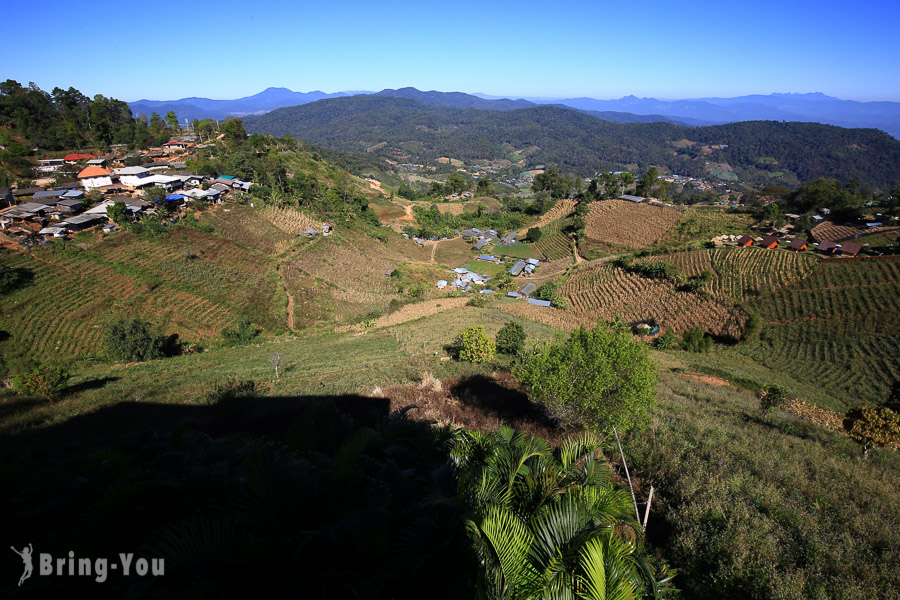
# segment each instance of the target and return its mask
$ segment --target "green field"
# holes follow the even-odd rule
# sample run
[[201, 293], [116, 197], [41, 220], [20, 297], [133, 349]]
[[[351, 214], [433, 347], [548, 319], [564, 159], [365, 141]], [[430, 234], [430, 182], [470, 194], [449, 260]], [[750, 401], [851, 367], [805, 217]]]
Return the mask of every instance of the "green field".
[[499, 244], [493, 248], [493, 254], [497, 256], [506, 256], [525, 259], [526, 258], [534, 258], [532, 246], [527, 244], [515, 244], [511, 245]]

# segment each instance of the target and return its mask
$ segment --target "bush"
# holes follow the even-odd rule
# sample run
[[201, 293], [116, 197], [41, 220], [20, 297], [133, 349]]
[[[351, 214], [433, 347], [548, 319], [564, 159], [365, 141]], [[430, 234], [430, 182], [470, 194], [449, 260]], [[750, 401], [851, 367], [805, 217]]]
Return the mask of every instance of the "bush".
[[660, 349], [666, 349], [671, 348], [675, 344], [676, 340], [676, 336], [674, 332], [670, 329], [658, 337], [655, 342], [655, 346]]
[[212, 388], [207, 394], [205, 398], [206, 404], [211, 405], [219, 404], [219, 402], [252, 396], [256, 390], [256, 385], [254, 381], [250, 380], [242, 380], [235, 377], [229, 377], [226, 379], [215, 383]]
[[152, 324], [136, 319], [122, 319], [105, 327], [103, 334], [104, 347], [111, 360], [128, 362], [150, 360], [164, 357], [167, 341], [165, 336], [152, 332]]
[[260, 329], [255, 326], [245, 317], [241, 316], [237, 321], [234, 327], [225, 328], [222, 332], [223, 339], [227, 346], [231, 346], [244, 345], [248, 344], [259, 335]]
[[763, 387], [760, 393], [760, 405], [763, 411], [769, 412], [774, 409], [783, 407], [786, 403], [788, 398], [787, 391], [782, 385], [771, 384]]
[[892, 450], [900, 450], [900, 415], [885, 407], [865, 406], [848, 412], [844, 421], [844, 426], [851, 438], [862, 443], [867, 447], [873, 445]]
[[511, 355], [520, 355], [524, 350], [527, 335], [523, 327], [519, 322], [511, 321], [505, 324], [496, 335], [496, 349], [500, 352]]
[[526, 235], [526, 241], [533, 243], [539, 241], [542, 236], [542, 230], [538, 227], [534, 227], [529, 229]]
[[477, 307], [481, 308], [485, 306], [486, 302], [486, 298], [484, 294], [477, 293], [472, 296], [466, 304], [468, 306]]
[[649, 356], [647, 346], [633, 340], [627, 330], [599, 324], [593, 329], [580, 328], [574, 331], [566, 341], [553, 344], [522, 360], [513, 370], [515, 378], [529, 388], [529, 398], [544, 405], [563, 424], [585, 426], [609, 431], [614, 427], [621, 429], [639, 428], [649, 420], [647, 409], [655, 403], [656, 368]]
[[682, 335], [682, 339], [679, 346], [682, 350], [693, 352], [706, 352], [712, 347], [712, 339], [706, 334], [700, 325], [685, 331]]
[[54, 366], [43, 365], [36, 368], [30, 372], [16, 378], [13, 383], [13, 387], [18, 391], [31, 395], [37, 395], [46, 397], [48, 401], [52, 402], [56, 393], [62, 388], [69, 376], [67, 372], [58, 367]]
[[491, 360], [495, 354], [496, 348], [494, 344], [490, 339], [482, 326], [472, 326], [461, 331], [457, 336], [453, 344], [454, 352], [458, 360], [475, 363], [482, 363]]

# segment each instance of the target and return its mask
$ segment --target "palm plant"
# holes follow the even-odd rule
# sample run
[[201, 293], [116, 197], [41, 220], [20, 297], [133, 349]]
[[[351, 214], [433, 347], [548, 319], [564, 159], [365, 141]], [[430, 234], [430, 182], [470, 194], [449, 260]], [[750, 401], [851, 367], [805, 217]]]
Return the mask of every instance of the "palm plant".
[[472, 432], [459, 432], [450, 456], [458, 472], [460, 493], [469, 509], [466, 525], [481, 571], [477, 583], [477, 597], [488, 599], [551, 598], [582, 598], [592, 600], [623, 600], [657, 594], [671, 578], [667, 572], [659, 583], [656, 570], [643, 556], [639, 526], [633, 521], [629, 491], [614, 484], [606, 462], [599, 458], [600, 439], [587, 432], [552, 451], [546, 441], [503, 427], [488, 435]]

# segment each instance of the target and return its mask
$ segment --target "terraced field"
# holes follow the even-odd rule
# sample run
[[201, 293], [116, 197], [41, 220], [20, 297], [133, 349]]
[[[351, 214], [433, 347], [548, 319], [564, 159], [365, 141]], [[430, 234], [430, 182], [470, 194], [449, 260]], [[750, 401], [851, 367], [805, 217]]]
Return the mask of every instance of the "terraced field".
[[321, 221], [312, 218], [298, 210], [290, 208], [268, 206], [260, 211], [263, 218], [274, 226], [287, 234], [296, 235], [304, 231], [308, 227], [321, 231]]
[[542, 215], [534, 222], [520, 232], [524, 236], [529, 228], [538, 227], [542, 229], [550, 225], [554, 222], [564, 218], [573, 212], [577, 202], [574, 199], [564, 198], [557, 201], [555, 205], [548, 211]]
[[359, 248], [347, 236], [336, 234], [320, 240], [291, 256], [285, 264], [285, 268], [296, 268], [310, 276], [329, 291], [334, 301], [332, 308], [334, 315], [339, 319], [353, 319], [361, 316], [372, 310], [383, 311], [390, 301], [398, 296], [391, 279], [385, 275], [400, 263]]
[[296, 236], [277, 227], [267, 220], [260, 217], [258, 210], [248, 206], [231, 205], [227, 207], [219, 206], [204, 212], [201, 220], [211, 224], [219, 234], [244, 246], [272, 255], [284, 252], [297, 240]]
[[[815, 241], [820, 242], [824, 240], [839, 241], [852, 238], [860, 234], [867, 235], [871, 234], [891, 232], [900, 230], [900, 227], [892, 226], [869, 227], [865, 226], [840, 225], [831, 221], [823, 221], [810, 231]], [[860, 238], [861, 243], [865, 243], [865, 238]]]
[[730, 303], [704, 297], [697, 293], [678, 291], [672, 282], [647, 278], [607, 264], [586, 265], [576, 270], [560, 289], [569, 302], [569, 311], [578, 322], [589, 325], [598, 319], [611, 320], [619, 316], [630, 322], [654, 318], [663, 328], [680, 332], [700, 324], [706, 331], [719, 335], [739, 337], [745, 316]]
[[652, 262], [665, 260], [672, 263], [689, 277], [699, 276], [703, 271], [711, 271], [714, 276], [704, 289], [719, 300], [739, 303], [802, 279], [812, 273], [820, 259], [810, 252], [798, 253], [786, 250], [755, 248], [733, 248], [729, 247], [670, 254], [647, 259]]
[[549, 260], [558, 260], [571, 259], [572, 255], [571, 240], [566, 234], [559, 232], [548, 236], [544, 236], [537, 242], [533, 245]]
[[283, 326], [283, 310], [279, 310], [279, 295], [276, 281], [265, 258], [229, 242], [191, 230], [176, 229], [167, 239], [153, 240], [123, 232], [87, 250], [72, 249], [65, 251], [41, 248], [32, 255], [14, 252], [5, 259], [10, 266], [27, 268], [34, 273], [33, 283], [2, 298], [3, 330], [11, 335], [0, 347], [8, 362], [27, 360], [68, 361], [81, 354], [96, 355], [101, 351], [102, 324], [117, 318], [138, 316], [187, 341], [200, 342], [217, 339], [223, 328], [234, 323], [242, 313], [265, 329], [273, 330]]
[[681, 218], [681, 212], [671, 208], [614, 199], [594, 203], [586, 218], [585, 237], [600, 243], [637, 249], [652, 245], [663, 237]]
[[755, 304], [767, 324], [762, 340], [745, 351], [761, 364], [789, 372], [796, 378], [815, 383], [833, 394], [833, 403], [844, 407], [884, 401], [893, 381], [900, 378], [900, 260], [826, 261], [821, 262], [809, 276], [763, 297]]

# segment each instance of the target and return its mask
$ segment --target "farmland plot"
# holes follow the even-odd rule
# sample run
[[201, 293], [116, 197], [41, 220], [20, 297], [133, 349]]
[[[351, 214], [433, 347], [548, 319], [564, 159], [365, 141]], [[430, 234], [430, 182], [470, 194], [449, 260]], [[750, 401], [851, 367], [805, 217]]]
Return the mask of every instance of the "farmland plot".
[[[900, 227], [883, 226], [877, 227], [842, 225], [827, 220], [822, 222], [810, 231], [815, 241], [820, 242], [824, 240], [839, 241], [853, 238], [859, 234], [871, 234], [895, 231], [900, 230]], [[865, 240], [861, 238], [860, 242], [865, 243]]]
[[287, 263], [313, 277], [316, 282], [327, 287], [334, 301], [333, 311], [338, 318], [357, 318], [372, 310], [382, 311], [391, 300], [398, 297], [392, 281], [386, 274], [395, 268], [398, 263], [358, 248], [345, 236], [332, 235], [296, 253]]
[[576, 202], [574, 199], [564, 198], [558, 200], [554, 206], [549, 211], [542, 215], [533, 223], [521, 231], [523, 235], [527, 233], [527, 229], [535, 227], [544, 228], [558, 220], [563, 219], [573, 212]]
[[288, 249], [296, 240], [296, 236], [286, 232], [260, 216], [256, 209], [244, 206], [234, 205], [228, 208], [217, 207], [202, 214], [202, 220], [213, 225], [215, 231], [224, 237], [244, 246], [257, 250], [269, 255], [278, 254]]
[[568, 236], [560, 232], [547, 237], [543, 237], [533, 245], [543, 253], [548, 260], [563, 260], [567, 258], [571, 259], [572, 255], [571, 241]]
[[647, 259], [651, 261], [668, 261], [675, 265], [688, 277], [697, 277], [704, 271], [713, 272], [713, 277], [705, 290], [719, 300], [738, 303], [768, 291], [780, 288], [807, 277], [819, 262], [819, 258], [809, 253], [797, 253], [785, 250], [771, 250], [752, 248], [722, 248], [676, 253]]
[[620, 269], [608, 264], [597, 264], [578, 268], [560, 289], [569, 302], [569, 310], [581, 324], [591, 324], [598, 319], [611, 320], [619, 315], [629, 322], [654, 318], [663, 328], [680, 332], [698, 325], [713, 334], [739, 337], [745, 316], [730, 304], [695, 293], [677, 291], [675, 285], [671, 282], [648, 278]]
[[310, 217], [298, 210], [291, 208], [268, 206], [261, 211], [261, 215], [264, 219], [283, 232], [294, 235], [300, 234], [308, 227], [321, 231], [321, 222]]
[[587, 238], [601, 243], [637, 249], [652, 245], [663, 237], [681, 218], [681, 211], [670, 208], [614, 199], [595, 203], [586, 218], [585, 234]]
[[821, 261], [811, 275], [759, 299], [755, 304], [766, 322], [765, 334], [761, 342], [744, 350], [757, 361], [770, 367], [790, 372], [796, 378], [815, 383], [834, 396], [834, 402], [844, 406], [882, 402], [893, 380], [900, 379], [900, 361], [897, 350], [900, 342], [900, 260], [880, 261]]

